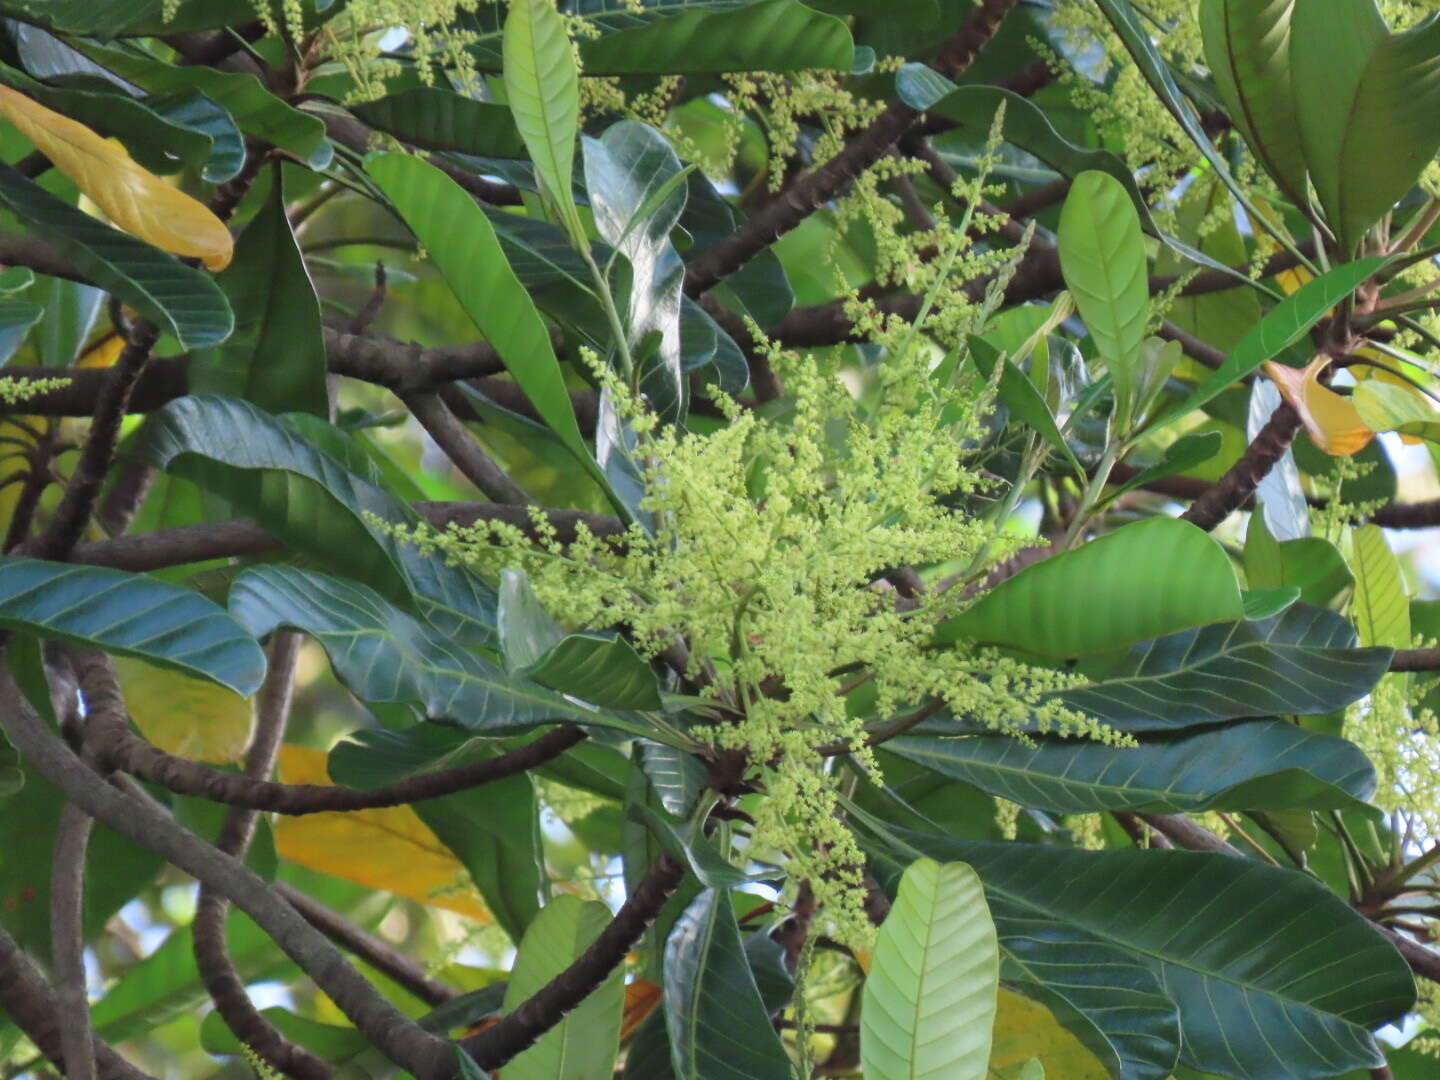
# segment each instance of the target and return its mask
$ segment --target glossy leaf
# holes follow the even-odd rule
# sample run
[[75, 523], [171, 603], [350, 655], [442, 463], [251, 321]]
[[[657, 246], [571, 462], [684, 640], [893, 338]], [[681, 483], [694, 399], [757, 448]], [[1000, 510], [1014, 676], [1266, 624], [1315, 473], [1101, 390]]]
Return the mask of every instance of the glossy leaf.
[[171, 254], [199, 258], [210, 270], [220, 270], [230, 263], [234, 243], [226, 226], [200, 202], [169, 185], [135, 163], [125, 149], [70, 118], [45, 107], [6, 86], [0, 85], [0, 115], [16, 127], [98, 206], [115, 226]]
[[110, 227], [36, 185], [9, 166], [0, 164], [0, 205], [59, 249], [86, 278], [173, 334], [189, 349], [223, 342], [233, 329], [233, 317], [223, 295], [207, 273], [190, 267], [142, 241]]
[[[1292, 1080], [1297, 1075], [1325, 1076], [1380, 1063], [1383, 1058], [1369, 1031], [1406, 1013], [1415, 990], [1408, 967], [1377, 929], [1322, 886], [1303, 875], [1250, 860], [1208, 853], [1119, 851], [1089, 852], [1046, 845], [979, 843], [906, 832], [892, 836], [891, 875], [899, 871], [896, 864], [919, 856], [968, 862], [981, 877], [1002, 943], [1013, 933], [1039, 934], [1047, 926], [1076, 930], [1131, 955], [1157, 974], [1178, 1008], [1183, 1035], [1181, 1062], [1195, 1068], [1244, 1080]], [[1223, 905], [1194, 906], [1193, 896], [1225, 897]]]
[[1161, 517], [1126, 525], [1077, 549], [1031, 565], [987, 593], [967, 611], [937, 628], [937, 639], [948, 642], [965, 638], [985, 643], [1010, 646], [1050, 656], [1073, 656], [1102, 652], [1184, 628], [1239, 618], [1243, 614], [1237, 581], [1225, 553], [1206, 533], [1187, 522]]
[[1400, 565], [1380, 526], [1364, 525], [1353, 532], [1353, 553], [1349, 563], [1356, 579], [1351, 609], [1361, 641], [1366, 645], [1408, 649], [1411, 643], [1408, 601]]
[[707, 772], [704, 763], [692, 755], [659, 743], [645, 742], [638, 745], [638, 758], [641, 768], [665, 811], [682, 820], [690, 815], [706, 786]]
[[[506, 1080], [612, 1080], [624, 1000], [621, 969], [617, 968], [559, 1023], [504, 1066]], [[544, 908], [523, 937], [507, 989], [503, 1008], [510, 1013], [564, 970], [595, 940], [611, 920], [610, 910], [603, 904], [560, 894]]]
[[[371, 888], [388, 890], [416, 902], [449, 910], [482, 924], [492, 919], [461, 862], [421, 820], [412, 807], [396, 807], [281, 817], [274, 825], [275, 846], [282, 859]], [[329, 785], [324, 752], [289, 744], [281, 748], [278, 767], [282, 783]]]
[[372, 101], [353, 104], [350, 110], [368, 125], [418, 147], [435, 150], [449, 150], [489, 157], [517, 158], [525, 156], [525, 147], [509, 108], [495, 103], [477, 101], [450, 90], [438, 87], [422, 86], [403, 90]]
[[527, 727], [550, 719], [605, 723], [615, 716], [583, 707], [530, 681], [508, 675], [494, 664], [396, 608], [372, 589], [353, 581], [278, 565], [248, 570], [237, 579], [230, 594], [231, 612], [258, 638], [286, 625], [313, 635], [324, 646], [339, 677], [362, 701], [415, 703], [431, 718], [445, 719], [472, 730], [499, 730]]
[[1137, 372], [1149, 320], [1148, 262], [1139, 219], [1122, 184], [1106, 173], [1091, 171], [1080, 174], [1073, 182], [1062, 211], [1058, 235], [1061, 266], [1067, 287], [1116, 387], [1117, 407], [1133, 420]]
[[1248, 716], [1325, 713], [1344, 707], [1366, 694], [1386, 671], [1390, 659], [1386, 649], [1358, 648], [1355, 628], [1341, 615], [1299, 603], [1263, 622], [1228, 622], [1191, 629], [1133, 646], [1121, 661], [1094, 673], [1095, 683], [1056, 694], [1063, 701], [1125, 731], [1170, 730]]
[[[540, 414], [582, 464], [594, 470], [593, 460], [581, 435], [550, 337], [529, 295], [509, 265], [487, 217], [465, 193], [440, 170], [416, 158], [401, 154], [381, 154], [368, 159], [366, 169], [437, 264], [455, 295], [482, 333], [494, 344], [512, 375]], [[543, 7], [559, 18], [544, 0], [523, 0], [513, 6], [511, 19], [526, 18], [515, 13]], [[568, 42], [564, 56], [569, 63]]]
[[148, 742], [171, 754], [200, 761], [221, 764], [239, 764], [250, 741], [254, 719], [253, 702], [228, 688], [127, 657], [116, 657], [115, 668], [130, 718]]
[[191, 362], [189, 390], [196, 394], [220, 394], [247, 400], [270, 412], [307, 411], [321, 417], [328, 417], [327, 368], [319, 301], [287, 218], [281, 174], [277, 172], [269, 197], [246, 228], [238, 243], [235, 262], [217, 279], [236, 316], [236, 331], [223, 346], [198, 353]]
[[583, 699], [603, 708], [652, 710], [661, 708], [659, 685], [649, 662], [638, 654], [626, 639], [614, 634], [576, 633], [564, 637], [532, 664], [525, 667], [517, 674], [565, 694]]
[[765, 1009], [744, 952], [728, 893], [711, 887], [699, 894], [675, 923], [665, 944], [664, 1008], [675, 1080], [791, 1080], [790, 1061]]
[[147, 577], [99, 567], [64, 564], [11, 556], [0, 561], [0, 625], [141, 660], [208, 680], [247, 696], [257, 689], [265, 673], [265, 657], [249, 633], [226, 612], [198, 593]]
[[987, 1074], [997, 1002], [999, 959], [995, 925], [991, 919], [979, 878], [965, 863], [941, 864], [922, 858], [906, 869], [893, 905], [879, 933], [865, 985], [861, 1018], [861, 1061], [866, 1074], [890, 1080], [908, 1080], [931, 1077], [959, 1080], [982, 1080]]
[[1342, 739], [1315, 734], [1284, 721], [1263, 719], [1120, 749], [1089, 741], [1037, 741], [1032, 747], [1011, 736], [992, 735], [946, 738], [911, 736], [890, 740], [887, 749], [918, 764], [1028, 807], [1061, 814], [1115, 811], [1170, 813], [1209, 810], [1355, 809], [1373, 794], [1376, 779], [1370, 763], [1357, 748]]

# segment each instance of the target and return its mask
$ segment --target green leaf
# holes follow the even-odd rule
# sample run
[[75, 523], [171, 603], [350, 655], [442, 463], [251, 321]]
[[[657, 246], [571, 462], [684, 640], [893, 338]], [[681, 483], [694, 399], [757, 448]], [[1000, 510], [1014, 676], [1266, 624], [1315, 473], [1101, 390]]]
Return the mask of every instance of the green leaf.
[[1165, 449], [1161, 461], [1137, 474], [1129, 480], [1107, 493], [1106, 502], [1111, 501], [1130, 491], [1174, 474], [1188, 471], [1210, 460], [1220, 451], [1223, 441], [1222, 434], [1216, 430], [1181, 437]]
[[934, 1077], [949, 1080], [983, 1080], [987, 1075], [998, 988], [999, 958], [996, 933], [978, 876], [964, 863], [939, 864], [922, 858], [906, 869], [892, 908], [880, 930], [870, 971], [865, 981], [861, 1019], [861, 1059], [866, 1075], [882, 1080], [917, 1080]]
[[[581, 434], [549, 335], [527, 291], [508, 264], [488, 218], [465, 192], [440, 170], [412, 156], [394, 153], [371, 156], [365, 164], [368, 172], [439, 267], [452, 291], [485, 337], [493, 343], [506, 366], [540, 414], [585, 468], [599, 473]], [[542, 0], [521, 0], [512, 7], [512, 21], [523, 11], [542, 7], [558, 19], [559, 15]]]
[[1351, 396], [1351, 401], [1364, 424], [1377, 431], [1397, 431], [1434, 442], [1440, 441], [1440, 415], [1422, 391], [1375, 378], [1368, 378], [1358, 382]]
[[1051, 410], [1034, 383], [992, 344], [972, 334], [969, 338], [969, 354], [984, 377], [990, 379], [996, 362], [1003, 362], [1003, 368], [998, 381], [998, 395], [1001, 402], [1009, 408], [1016, 418], [1028, 424], [1049, 443], [1063, 454], [1077, 474], [1083, 476], [1085, 471], [1076, 458], [1059, 427]]
[[315, 170], [328, 168], [334, 153], [323, 120], [294, 108], [268, 92], [254, 75], [227, 72], [203, 65], [176, 66], [127, 46], [104, 46], [77, 39], [73, 44], [98, 64], [152, 93], [192, 90], [200, 92], [226, 110], [243, 131], [294, 154]]
[[196, 353], [190, 364], [190, 393], [211, 393], [243, 398], [272, 413], [306, 410], [320, 417], [328, 417], [327, 362], [320, 317], [320, 305], [288, 220], [281, 173], [277, 172], [268, 198], [239, 238], [232, 263], [216, 279], [236, 315], [236, 330], [224, 346]]
[[[368, 1048], [370, 1043], [356, 1028], [326, 1023], [301, 1016], [285, 1008], [276, 1006], [260, 1010], [261, 1015], [286, 1038], [328, 1061], [342, 1061]], [[235, 1036], [218, 1012], [211, 1011], [200, 1024], [200, 1043], [202, 1048], [211, 1054], [240, 1056], [254, 1051]]]
[[508, 569], [501, 572], [497, 612], [497, 626], [507, 670], [515, 672], [537, 663], [564, 638], [565, 632], [556, 620], [543, 608], [523, 570]]
[[1250, 620], [1261, 620], [1275, 616], [1290, 607], [1299, 599], [1300, 591], [1297, 587], [1282, 587], [1269, 589], [1242, 591], [1242, 602], [1245, 619]]
[[1350, 606], [1362, 643], [1371, 646], [1386, 646], [1399, 649], [1410, 647], [1409, 604], [1399, 563], [1390, 547], [1383, 529], [1374, 525], [1364, 525], [1353, 532], [1353, 552], [1350, 563], [1355, 579], [1355, 591]]
[[471, 730], [486, 731], [529, 727], [550, 719], [605, 724], [615, 717], [576, 704], [529, 681], [508, 675], [494, 664], [389, 604], [375, 591], [359, 583], [289, 567], [265, 566], [246, 571], [237, 578], [230, 592], [230, 611], [258, 638], [286, 625], [309, 633], [324, 646], [338, 676], [362, 701], [412, 703], [423, 707], [430, 718], [445, 719]]
[[698, 881], [709, 887], [726, 888], [751, 880], [746, 873], [726, 860], [693, 821], [689, 829], [669, 818], [667, 814], [652, 807], [632, 800], [626, 807], [626, 818], [643, 826], [653, 838], [659, 850], [666, 852], [688, 865]]
[[708, 777], [705, 765], [693, 755], [666, 745], [647, 741], [638, 744], [638, 757], [641, 768], [665, 811], [679, 818], [686, 818], [693, 812], [701, 794], [705, 790]]
[[785, 72], [822, 68], [849, 73], [854, 61], [854, 44], [844, 21], [790, 0], [762, 0], [727, 10], [685, 10], [682, 4], [678, 14], [634, 20], [640, 24], [580, 43], [581, 62], [586, 75], [709, 74], [736, 71], [762, 71]]
[[[1414, 983], [1408, 967], [1378, 929], [1313, 879], [1252, 860], [1208, 853], [1132, 851], [1094, 852], [1018, 843], [990, 844], [898, 831], [890, 836], [889, 876], [915, 857], [967, 861], [981, 877], [1004, 949], [1008, 937], [1045, 935], [1052, 928], [1076, 931], [1131, 955], [1157, 974], [1179, 1009], [1183, 1038], [1181, 1061], [1194, 1068], [1244, 1080], [1282, 1080], [1330, 1076], [1351, 1068], [1372, 1067], [1384, 1060], [1369, 1031], [1404, 1015], [1414, 1000]], [[1211, 903], [1196, 906], [1195, 896], [1210, 897]]]
[[1343, 739], [1313, 733], [1281, 720], [1262, 720], [1208, 730], [1171, 739], [1149, 740], [1134, 748], [1114, 748], [1096, 742], [1039, 740], [1030, 746], [1008, 735], [985, 735], [944, 738], [909, 736], [888, 741], [887, 750], [932, 769], [1028, 807], [1063, 814], [1111, 811], [1171, 813], [1213, 810], [1358, 809], [1374, 793], [1375, 772], [1364, 754]]
[[[1330, 224], [1341, 239], [1344, 252], [1352, 252], [1359, 237], [1348, 232], [1343, 183], [1345, 148], [1354, 118], [1352, 114], [1369, 60], [1387, 35], [1387, 27], [1373, 0], [1297, 0], [1290, 21], [1290, 65], [1298, 129], [1311, 179]], [[1405, 152], [1396, 146], [1387, 144], [1386, 155]]]
[[1135, 379], [1149, 319], [1148, 264], [1139, 218], [1124, 187], [1108, 173], [1088, 171], [1075, 178], [1060, 216], [1058, 246], [1064, 280], [1115, 384], [1117, 406], [1127, 418], [1134, 418]]
[[586, 242], [571, 195], [575, 143], [579, 128], [579, 79], [571, 43], [560, 13], [546, 0], [516, 0], [510, 7], [504, 26], [502, 71], [506, 95], [517, 128], [534, 163], [535, 171], [559, 218], [578, 248]]
[[1290, 51], [1290, 24], [1294, 0], [1272, 0], [1258, 5], [1251, 0], [1201, 0], [1199, 14], [1206, 60], [1226, 110], [1265, 169], [1295, 206], [1304, 208], [1308, 202], [1306, 165], [1291, 82]]
[[57, 563], [9, 556], [0, 562], [0, 626], [30, 631], [41, 636], [93, 647], [206, 679], [248, 696], [258, 688], [265, 674], [265, 657], [249, 633], [221, 608], [197, 593], [147, 577], [106, 568]]
[[[607, 979], [535, 1044], [505, 1064], [506, 1080], [612, 1080], [624, 1002], [621, 968], [616, 968]], [[504, 1011], [511, 1013], [582, 954], [610, 922], [610, 910], [603, 904], [562, 894], [549, 903], [534, 921], [522, 940], [504, 999]]]
[[1390, 652], [1383, 648], [1358, 648], [1354, 626], [1339, 614], [1298, 603], [1273, 618], [1259, 622], [1230, 622], [1191, 629], [1135, 645], [1117, 664], [1093, 673], [1094, 683], [1054, 694], [1065, 703], [1125, 731], [1163, 731], [1249, 716], [1329, 713], [1366, 695], [1388, 668]]
[[790, 1061], [766, 1011], [744, 951], [728, 892], [710, 887], [699, 894], [675, 923], [665, 944], [664, 1014], [671, 1047], [673, 1071], [677, 1080], [791, 1080]]
[[962, 614], [937, 628], [937, 641], [952, 642], [963, 638], [1060, 657], [1099, 653], [1184, 628], [1239, 618], [1243, 613], [1238, 584], [1226, 553], [1203, 530], [1177, 519], [1158, 517], [1126, 525], [1077, 549], [1036, 563], [998, 585]]
[[518, 674], [567, 695], [577, 697], [604, 708], [646, 710], [656, 710], [662, 706], [658, 681], [650, 663], [638, 654], [630, 642], [617, 634], [576, 633], [567, 635], [533, 663], [523, 668]]
[[83, 0], [6, 0], [0, 7], [2, 12], [59, 32], [81, 34], [104, 38], [114, 37], [124, 31], [135, 33], [176, 33], [188, 30], [215, 28], [254, 16], [254, 4], [248, 0], [187, 0], [175, 6], [162, 0], [108, 0], [102, 6]]
[[450, 90], [437, 87], [422, 86], [403, 90], [375, 100], [351, 105], [350, 110], [368, 125], [418, 147], [434, 150], [449, 150], [487, 157], [520, 158], [525, 156], [525, 147], [508, 106], [475, 100]]
[[1386, 259], [1370, 258], [1355, 261], [1332, 269], [1308, 282], [1273, 308], [1236, 346], [1213, 375], [1155, 425], [1160, 426], [1209, 402], [1231, 385], [1257, 370], [1266, 361], [1272, 359], [1298, 340], [1335, 306], [1384, 265]]
[[142, 241], [113, 228], [37, 186], [9, 165], [0, 164], [0, 206], [16, 215], [25, 225], [51, 243], [87, 278], [175, 336], [185, 348], [198, 348], [223, 342], [234, 326], [228, 302], [209, 275]]

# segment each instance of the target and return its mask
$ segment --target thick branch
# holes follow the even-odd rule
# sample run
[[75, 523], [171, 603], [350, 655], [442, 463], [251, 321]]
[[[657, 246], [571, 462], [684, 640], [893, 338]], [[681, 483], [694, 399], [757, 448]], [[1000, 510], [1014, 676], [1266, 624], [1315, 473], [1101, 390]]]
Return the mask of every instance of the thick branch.
[[483, 1069], [497, 1069], [532, 1044], [603, 983], [622, 962], [673, 893], [686, 872], [680, 862], [666, 853], [659, 857], [604, 930], [577, 960], [498, 1023], [460, 1043]]
[[1300, 415], [1287, 403], [1282, 403], [1250, 444], [1246, 451], [1221, 479], [1192, 504], [1180, 517], [1208, 531], [1213, 530], [1231, 513], [1252, 497], [1258, 485], [1289, 448], [1301, 424]]
[[94, 818], [200, 880], [220, 890], [258, 924], [287, 956], [300, 966], [340, 1008], [373, 1045], [419, 1080], [443, 1080], [453, 1074], [453, 1049], [450, 1043], [429, 1034], [390, 1005], [324, 938], [244, 864], [199, 839], [151, 803], [132, 797], [101, 781], [32, 711], [6, 671], [0, 668], [0, 726], [30, 768]]

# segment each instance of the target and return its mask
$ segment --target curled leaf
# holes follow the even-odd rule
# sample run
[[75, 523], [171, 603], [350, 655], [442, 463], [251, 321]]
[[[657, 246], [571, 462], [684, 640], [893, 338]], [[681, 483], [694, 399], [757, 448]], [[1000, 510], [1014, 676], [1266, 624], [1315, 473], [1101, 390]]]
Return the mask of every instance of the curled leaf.
[[39, 104], [9, 87], [0, 86], [0, 114], [22, 133], [103, 212], [115, 226], [174, 255], [199, 258], [209, 270], [219, 271], [229, 264], [233, 251], [233, 240], [226, 226], [206, 206], [139, 166], [121, 144], [105, 139], [84, 125]]
[[1329, 362], [1326, 356], [1317, 356], [1306, 368], [1300, 369], [1271, 361], [1264, 364], [1264, 370], [1275, 384], [1283, 398], [1299, 413], [1306, 430], [1317, 447], [1331, 456], [1351, 456], [1366, 447], [1377, 432], [1362, 419], [1353, 402], [1319, 383], [1319, 375]]

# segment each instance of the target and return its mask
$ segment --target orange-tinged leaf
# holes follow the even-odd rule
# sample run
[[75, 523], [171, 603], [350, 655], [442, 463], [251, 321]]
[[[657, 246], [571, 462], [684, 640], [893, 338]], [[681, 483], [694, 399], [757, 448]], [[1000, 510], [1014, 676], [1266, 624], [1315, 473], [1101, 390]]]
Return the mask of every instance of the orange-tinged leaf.
[[[408, 806], [388, 808], [280, 818], [273, 831], [278, 854], [307, 867], [372, 888], [384, 889], [424, 904], [449, 910], [483, 923], [492, 918], [463, 865]], [[287, 744], [280, 749], [279, 776], [285, 783], [330, 784], [324, 752]]]
[[1298, 369], [1271, 361], [1264, 363], [1265, 373], [1272, 379], [1283, 398], [1299, 413], [1306, 430], [1317, 447], [1331, 456], [1350, 456], [1363, 449], [1377, 433], [1365, 423], [1351, 401], [1320, 384], [1317, 378], [1328, 362], [1325, 356], [1318, 356], [1305, 369]]
[[24, 135], [101, 210], [115, 226], [155, 246], [177, 255], [199, 258], [208, 269], [219, 271], [229, 264], [233, 253], [233, 239], [225, 224], [205, 206], [138, 165], [123, 146], [5, 86], [0, 86], [0, 113]]
[[114, 658], [115, 670], [131, 716], [147, 740], [168, 753], [214, 764], [235, 764], [241, 760], [251, 737], [254, 718], [253, 702], [227, 688], [132, 658], [118, 656]]
[[655, 984], [643, 979], [637, 979], [626, 985], [620, 1037], [622, 1042], [628, 1039], [634, 1032], [653, 1012], [661, 1000], [662, 989]]

